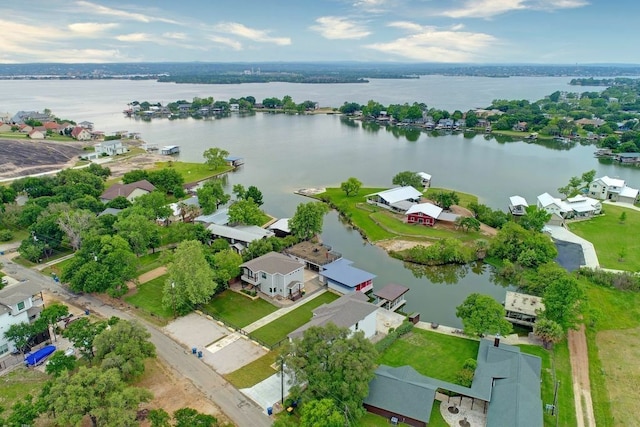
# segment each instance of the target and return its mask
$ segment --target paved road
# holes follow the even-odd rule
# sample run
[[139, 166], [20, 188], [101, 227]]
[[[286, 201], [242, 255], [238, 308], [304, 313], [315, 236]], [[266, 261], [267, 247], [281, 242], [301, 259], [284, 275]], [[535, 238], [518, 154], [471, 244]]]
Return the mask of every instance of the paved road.
[[[261, 409], [209, 367], [168, 336], [164, 335], [159, 329], [144, 320], [136, 319], [147, 328], [151, 335], [151, 341], [156, 346], [157, 354], [167, 363], [181, 375], [189, 379], [218, 406], [237, 426], [270, 426], [272, 421]], [[6, 256], [0, 256], [0, 260], [5, 264], [5, 270], [16, 271], [13, 275], [20, 280], [28, 280], [41, 285], [43, 289], [47, 289], [64, 300], [69, 300], [76, 304], [83, 306], [107, 318], [114, 316], [129, 320], [134, 319], [132, 315], [115, 307], [106, 305], [89, 295], [76, 297], [50, 278], [30, 269], [11, 262]]]

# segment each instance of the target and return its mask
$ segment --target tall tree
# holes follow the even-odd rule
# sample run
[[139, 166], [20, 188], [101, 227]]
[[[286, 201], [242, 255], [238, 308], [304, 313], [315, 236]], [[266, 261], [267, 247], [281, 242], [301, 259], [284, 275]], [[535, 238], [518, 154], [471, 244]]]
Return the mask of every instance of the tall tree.
[[543, 343], [543, 347], [547, 349], [550, 347], [550, 344], [559, 343], [564, 337], [564, 330], [559, 324], [552, 320], [541, 317], [535, 322], [533, 330], [534, 335], [541, 339]]
[[289, 347], [285, 361], [285, 367], [294, 379], [292, 394], [305, 396], [309, 399], [331, 399], [351, 423], [356, 422], [364, 413], [362, 403], [369, 391], [369, 382], [373, 379], [376, 362], [377, 352], [371, 342], [365, 338], [362, 330], [353, 334], [349, 329], [337, 327], [331, 323], [325, 327], [312, 327], [305, 331], [303, 337], [295, 340]]
[[75, 355], [66, 355], [64, 351], [58, 350], [53, 353], [48, 359], [46, 364], [45, 371], [48, 374], [57, 377], [61, 375], [66, 371], [74, 371], [77, 361]]
[[321, 203], [313, 202], [299, 204], [293, 217], [288, 222], [292, 234], [301, 239], [309, 239], [322, 232], [323, 220], [324, 216], [328, 211], [328, 207]]
[[151, 357], [155, 357], [155, 346], [149, 341], [150, 335], [148, 331], [137, 322], [133, 322], [122, 320], [109, 328], [103, 331], [95, 338], [94, 343], [96, 358], [101, 361], [101, 365], [103, 369], [115, 368], [119, 370], [122, 378], [128, 381], [144, 372], [144, 359]]
[[57, 223], [60, 228], [65, 234], [68, 241], [73, 250], [76, 251], [80, 248], [83, 234], [88, 230], [94, 227], [97, 222], [96, 217], [94, 213], [86, 210], [68, 210], [60, 213], [57, 219]]
[[503, 306], [490, 296], [476, 293], [471, 293], [460, 306], [456, 307], [456, 316], [462, 320], [466, 334], [479, 336], [485, 334], [495, 334], [508, 335], [512, 330], [512, 325], [505, 318], [506, 312]]
[[49, 412], [53, 413], [57, 424], [62, 425], [80, 425], [87, 415], [94, 427], [101, 425], [109, 426], [113, 425], [126, 426], [136, 425], [136, 417], [138, 405], [142, 402], [148, 401], [152, 396], [148, 390], [127, 386], [122, 379], [117, 369], [102, 370], [98, 368], [91, 368], [81, 367], [78, 372], [72, 375], [62, 375], [54, 380], [52, 386], [44, 397], [44, 401]]
[[218, 179], [213, 179], [205, 182], [202, 187], [197, 190], [197, 194], [199, 201], [199, 203], [203, 210], [203, 214], [207, 215], [216, 211], [220, 205], [227, 203], [230, 199], [230, 195], [225, 194], [222, 181]]
[[214, 170], [223, 168], [227, 163], [225, 159], [229, 156], [229, 152], [223, 149], [215, 147], [214, 148], [210, 148], [204, 151], [203, 155], [205, 159], [205, 163], [212, 169]]
[[551, 214], [544, 209], [536, 207], [535, 205], [527, 206], [525, 215], [521, 216], [519, 223], [524, 229], [540, 232], [546, 224], [551, 218]]
[[107, 326], [107, 322], [102, 321], [92, 322], [86, 316], [73, 322], [71, 322], [63, 332], [63, 336], [69, 339], [84, 358], [91, 362], [95, 358], [94, 344], [94, 340], [101, 332], [105, 330]]
[[8, 328], [4, 333], [4, 338], [8, 340], [13, 342], [16, 348], [24, 354], [28, 348], [31, 338], [35, 335], [34, 328], [32, 325], [26, 322], [20, 322], [22, 323], [11, 324]]
[[241, 272], [240, 266], [243, 261], [242, 256], [233, 250], [229, 249], [225, 249], [212, 255], [216, 281], [226, 285], [230, 280], [239, 276]]
[[119, 216], [117, 221], [113, 225], [119, 236], [126, 240], [135, 254], [139, 256], [146, 253], [159, 226], [140, 214], [135, 213], [127, 216]]
[[43, 330], [53, 327], [52, 328], [55, 340], [55, 326], [61, 319], [69, 314], [69, 309], [66, 305], [58, 303], [53, 303], [42, 310], [39, 317], [35, 322], [41, 324], [40, 328]]
[[432, 196], [436, 204], [445, 210], [449, 210], [451, 206], [459, 203], [459, 198], [458, 194], [453, 191], [446, 192], [440, 191], [442, 192], [437, 192]]
[[217, 419], [212, 415], [200, 413], [194, 409], [190, 408], [180, 408], [173, 413], [173, 418], [175, 422], [175, 427], [215, 427], [217, 424]]
[[411, 186], [421, 191], [423, 190], [422, 180], [419, 175], [415, 172], [409, 171], [403, 171], [395, 175], [392, 180], [392, 184], [402, 186]]
[[215, 292], [218, 285], [214, 280], [214, 274], [205, 257], [203, 244], [198, 241], [182, 241], [177, 247], [167, 268], [168, 276], [163, 290], [162, 303], [166, 308], [174, 308], [180, 314], [185, 314], [192, 310], [194, 306], [208, 302]]
[[301, 410], [300, 425], [302, 427], [313, 427], [321, 425], [327, 427], [343, 427], [350, 424], [349, 419], [345, 420], [345, 416], [338, 408], [335, 401], [327, 398], [317, 400], [316, 399], [305, 402]]
[[341, 188], [345, 193], [347, 197], [351, 196], [352, 195], [357, 195], [360, 188], [361, 188], [362, 184], [358, 179], [354, 177], [349, 177], [346, 181], [341, 183]]
[[229, 207], [228, 215], [230, 224], [258, 225], [259, 226], [263, 224], [264, 215], [257, 204], [251, 198], [244, 200], [239, 200], [235, 202]]
[[557, 323], [566, 331], [570, 328], [576, 328], [578, 321], [578, 317], [581, 310], [581, 301], [584, 297], [584, 293], [577, 280], [568, 274], [557, 279], [548, 284], [544, 292], [543, 298], [543, 302], [545, 306], [544, 317]]
[[246, 192], [244, 196], [245, 199], [252, 199], [256, 205], [260, 206], [264, 203], [263, 200], [263, 195], [261, 191], [255, 186], [254, 187], [253, 185], [248, 187]]

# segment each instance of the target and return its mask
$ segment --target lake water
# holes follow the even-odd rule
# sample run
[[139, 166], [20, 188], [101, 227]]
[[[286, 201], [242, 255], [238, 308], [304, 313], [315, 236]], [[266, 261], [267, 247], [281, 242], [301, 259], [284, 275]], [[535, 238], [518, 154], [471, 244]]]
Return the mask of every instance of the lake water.
[[[229, 176], [229, 189], [233, 184], [255, 185], [264, 193], [266, 211], [277, 217], [290, 217], [298, 204], [309, 200], [293, 194], [294, 189], [336, 185], [353, 175], [369, 187], [391, 186], [391, 178], [402, 170], [423, 171], [433, 174], [433, 185], [476, 194], [482, 203], [506, 210], [509, 195], [519, 194], [534, 203], [536, 196], [546, 191], [552, 194], [573, 176], [595, 168], [598, 175], [620, 176], [634, 186], [640, 186], [640, 170], [600, 162], [593, 157], [594, 146], [537, 145], [520, 141], [500, 141], [486, 136], [440, 135], [370, 126], [329, 115], [297, 116], [263, 113], [210, 120], [155, 120], [148, 122], [125, 118], [121, 112], [131, 100], [169, 103], [180, 99], [190, 100], [197, 96], [225, 100], [231, 97], [252, 96], [259, 100], [267, 97], [291, 95], [295, 101], [310, 99], [328, 106], [339, 106], [345, 101], [365, 102], [372, 98], [382, 103], [424, 102], [431, 106], [452, 111], [488, 106], [495, 98], [536, 100], [557, 90], [583, 91], [603, 89], [568, 86], [569, 78], [484, 78], [427, 76], [420, 79], [404, 80], [375, 80], [368, 84], [334, 85], [307, 85], [280, 83], [214, 86], [164, 84], [148, 81], [0, 81], [0, 111], [35, 110], [51, 109], [58, 117], [94, 122], [97, 129], [109, 132], [124, 130], [139, 132], [146, 141], [160, 145], [181, 145], [180, 160], [200, 162], [206, 148], [220, 147], [245, 159], [246, 165]], [[430, 270], [428, 276], [412, 271], [377, 247], [365, 243], [358, 234], [341, 223], [334, 212], [326, 216], [323, 239], [361, 268], [377, 275], [373, 285], [378, 289], [391, 281], [409, 286], [407, 311], [421, 313], [421, 319], [459, 327], [454, 308], [471, 292], [493, 295], [499, 302], [504, 299], [505, 288], [493, 284], [489, 268], [471, 266]]]

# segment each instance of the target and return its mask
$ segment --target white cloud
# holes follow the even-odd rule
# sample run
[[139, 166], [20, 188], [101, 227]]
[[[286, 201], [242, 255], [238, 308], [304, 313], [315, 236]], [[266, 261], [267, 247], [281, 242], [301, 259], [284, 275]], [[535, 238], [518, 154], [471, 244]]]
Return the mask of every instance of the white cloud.
[[156, 38], [152, 35], [147, 33], [131, 33], [129, 34], [119, 35], [115, 37], [117, 40], [125, 42], [152, 42]]
[[238, 36], [246, 38], [256, 42], [271, 43], [278, 45], [291, 45], [291, 39], [287, 37], [273, 37], [268, 35], [270, 31], [264, 30], [253, 29], [239, 23], [229, 22], [215, 25], [215, 30], [219, 32], [229, 33]]
[[366, 12], [373, 13], [381, 13], [386, 10], [390, 8], [390, 0], [357, 0], [353, 2], [353, 7], [357, 8]]
[[157, 17], [134, 12], [111, 8], [87, 1], [82, 0], [76, 2], [77, 5], [84, 8], [87, 12], [102, 15], [113, 16], [124, 19], [146, 23], [155, 22], [161, 22], [173, 24], [180, 24], [176, 21], [171, 19], [161, 17]]
[[447, 10], [441, 13], [444, 16], [455, 18], [488, 18], [513, 11], [520, 10], [540, 10], [551, 11], [561, 9], [576, 8], [585, 6], [589, 4], [586, 0], [467, 0], [461, 8]]
[[357, 39], [364, 38], [372, 33], [367, 28], [360, 24], [342, 17], [328, 16], [317, 18], [316, 21], [317, 25], [310, 26], [310, 29], [318, 32], [324, 37], [328, 39]]
[[189, 38], [186, 33], [176, 32], [166, 32], [162, 34], [162, 36], [168, 39], [181, 40], [186, 40]]
[[213, 42], [219, 44], [230, 47], [231, 48], [235, 50], [240, 50], [242, 49], [242, 45], [239, 41], [224, 37], [217, 36], [213, 35], [209, 36], [208, 35], [208, 39]]
[[439, 29], [435, 27], [422, 26], [409, 22], [394, 22], [388, 26], [404, 29], [412, 34], [386, 43], [377, 43], [366, 45], [367, 48], [416, 61], [443, 62], [472, 62], [499, 41], [489, 34], [481, 33], [475, 33], [457, 30], [456, 26], [446, 29]]
[[77, 23], [69, 24], [68, 27], [72, 32], [80, 34], [86, 37], [101, 35], [105, 31], [118, 27], [118, 24], [114, 23], [105, 23], [85, 22], [83, 23]]

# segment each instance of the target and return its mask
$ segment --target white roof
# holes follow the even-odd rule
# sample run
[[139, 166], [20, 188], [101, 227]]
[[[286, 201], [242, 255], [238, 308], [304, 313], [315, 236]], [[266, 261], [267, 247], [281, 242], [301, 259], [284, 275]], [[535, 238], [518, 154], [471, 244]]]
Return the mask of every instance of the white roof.
[[267, 237], [273, 236], [275, 233], [257, 226], [243, 226], [231, 227], [215, 224], [211, 224], [206, 228], [214, 235], [247, 243]]
[[420, 176], [421, 179], [430, 181], [432, 177], [430, 174], [423, 172], [418, 172], [417, 175]]
[[540, 311], [544, 311], [545, 307], [541, 297], [509, 291], [507, 290], [505, 300], [505, 310], [526, 314], [532, 316], [537, 316]]
[[406, 211], [405, 216], [414, 213], [421, 213], [431, 217], [437, 219], [440, 214], [442, 213], [443, 209], [437, 206], [430, 203], [423, 203], [419, 204], [414, 205]]
[[405, 200], [414, 199], [418, 199], [422, 196], [421, 192], [410, 186], [404, 186], [390, 189], [375, 194], [382, 198], [390, 204]]
[[281, 218], [276, 221], [267, 228], [270, 230], [278, 230], [283, 231], [287, 233], [290, 233], [290, 229], [288, 224], [289, 220], [289, 218]]
[[558, 205], [556, 206], [561, 207], [561, 201], [558, 199], [554, 198], [548, 193], [543, 193], [537, 197], [538, 203], [543, 207], [547, 207], [553, 204]]
[[528, 207], [528, 204], [525, 198], [517, 195], [513, 196], [509, 198], [511, 206], [523, 206]]
[[624, 187], [625, 185], [625, 181], [621, 179], [613, 178], [607, 177], [609, 176], [605, 176], [599, 179], [607, 186], [610, 187], [612, 186], [615, 187]]
[[621, 190], [619, 194], [620, 197], [636, 198], [638, 196], [639, 190], [630, 187], [624, 186]]

